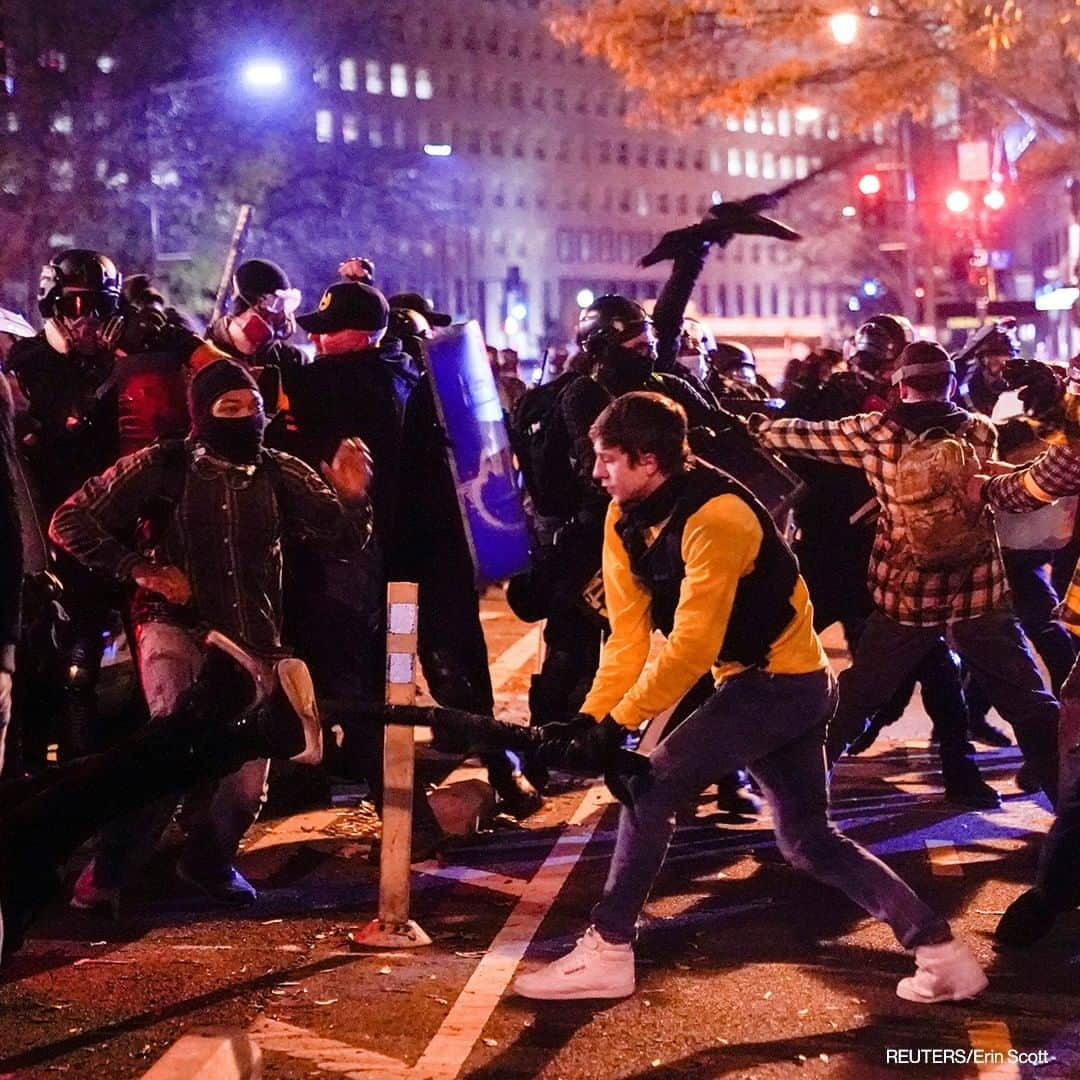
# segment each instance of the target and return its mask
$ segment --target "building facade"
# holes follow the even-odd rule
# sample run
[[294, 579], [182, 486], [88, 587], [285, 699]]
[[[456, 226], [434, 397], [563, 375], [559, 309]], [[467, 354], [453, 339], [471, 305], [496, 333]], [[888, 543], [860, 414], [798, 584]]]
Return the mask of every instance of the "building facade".
[[[320, 152], [347, 154], [351, 148], [422, 155], [423, 166], [443, 189], [445, 210], [427, 239], [427, 255], [434, 249], [433, 280], [418, 283], [457, 314], [481, 318], [489, 340], [528, 351], [568, 336], [583, 300], [615, 290], [645, 301], [656, 296], [668, 267], [636, 268], [636, 262], [663, 232], [695, 221], [714, 200], [739, 198], [805, 175], [828, 158], [838, 127], [813, 109], [750, 112], [741, 117], [717, 118], [684, 133], [633, 125], [630, 101], [609, 70], [550, 35], [542, 6], [529, 0], [467, 0], [430, 8], [419, 18], [414, 4], [386, 0], [365, 38], [320, 60], [314, 74], [318, 97], [313, 125]], [[741, 238], [710, 259], [694, 299], [698, 312], [713, 317], [721, 333], [766, 328], [768, 338], [814, 339], [836, 326], [847, 295], [823, 273], [819, 280], [796, 261], [790, 246], [763, 239]]]

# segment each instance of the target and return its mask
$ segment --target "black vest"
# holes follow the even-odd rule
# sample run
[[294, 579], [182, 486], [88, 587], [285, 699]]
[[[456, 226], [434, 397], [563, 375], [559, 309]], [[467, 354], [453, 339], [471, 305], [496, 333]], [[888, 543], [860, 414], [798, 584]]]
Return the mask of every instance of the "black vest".
[[[682, 539], [687, 520], [708, 501], [722, 494], [735, 494], [751, 508], [763, 530], [763, 540], [752, 572], [740, 579], [718, 662], [735, 661], [751, 667], [766, 663], [771, 645], [796, 615], [790, 597], [798, 578], [798, 563], [766, 510], [747, 488], [719, 469], [697, 460], [685, 471], [670, 478], [646, 499], [625, 509], [615, 528], [629, 556], [630, 570], [651, 594], [651, 615], [654, 626], [667, 636], [671, 633], [685, 569], [682, 553]], [[662, 530], [650, 547], [645, 531], [662, 523]]]

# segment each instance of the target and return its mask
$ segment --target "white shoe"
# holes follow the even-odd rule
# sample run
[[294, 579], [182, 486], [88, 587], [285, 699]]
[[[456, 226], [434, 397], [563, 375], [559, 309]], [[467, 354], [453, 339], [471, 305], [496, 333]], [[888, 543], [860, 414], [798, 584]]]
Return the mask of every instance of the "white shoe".
[[920, 946], [915, 948], [916, 970], [914, 975], [900, 980], [895, 991], [900, 998], [917, 1003], [930, 1003], [962, 1000], [974, 997], [987, 987], [988, 981], [982, 968], [966, 944], [956, 939], [942, 943]]
[[567, 955], [534, 972], [521, 975], [512, 984], [512, 990], [522, 997], [544, 1000], [562, 1000], [600, 998], [621, 998], [631, 995], [635, 988], [635, 963], [632, 945], [606, 942], [591, 926]]
[[[315, 765], [321, 762], [323, 754], [323, 736], [322, 725], [317, 707], [314, 688], [310, 672], [305, 662], [297, 658], [285, 658], [278, 662], [275, 669], [277, 682], [288, 704], [287, 712], [291, 712], [299, 722], [303, 731], [304, 747], [300, 752], [291, 755], [290, 760], [298, 763]], [[271, 709], [275, 704], [271, 698]]]

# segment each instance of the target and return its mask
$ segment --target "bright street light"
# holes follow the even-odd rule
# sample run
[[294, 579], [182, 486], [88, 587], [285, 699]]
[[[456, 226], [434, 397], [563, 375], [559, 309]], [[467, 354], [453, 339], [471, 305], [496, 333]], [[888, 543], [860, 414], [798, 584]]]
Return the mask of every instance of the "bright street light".
[[438, 144], [426, 143], [423, 148], [426, 155], [434, 157], [449, 157], [452, 153], [452, 146], [448, 144]]
[[241, 81], [246, 88], [253, 92], [261, 92], [274, 91], [282, 88], [286, 82], [286, 72], [281, 63], [273, 59], [255, 59], [247, 62], [243, 65], [241, 72]]
[[956, 214], [964, 214], [970, 209], [971, 201], [970, 197], [967, 192], [961, 189], [954, 189], [947, 194], [945, 201], [945, 205], [950, 212]]
[[593, 302], [595, 298], [593, 291], [587, 288], [583, 288], [576, 294], [576, 299], [577, 303], [580, 308], [588, 308]]
[[1006, 197], [1003, 191], [997, 188], [994, 188], [986, 192], [983, 198], [983, 202], [987, 208], [993, 211], [998, 211], [1004, 208], [1006, 204]]
[[857, 185], [860, 192], [866, 196], [873, 196], [879, 194], [882, 189], [882, 182], [880, 176], [875, 173], [867, 173], [860, 177]]
[[835, 41], [842, 45], [852, 45], [858, 36], [859, 22], [858, 15], [852, 12], [837, 13], [829, 18], [829, 26]]
[[851, 205], [845, 205], [841, 210], [841, 215], [845, 218], [854, 218], [857, 214], [857, 208]]
[[795, 118], [798, 123], [803, 124], [809, 124], [814, 122], [821, 117], [821, 109], [815, 106], [808, 105], [804, 105], [797, 108], [795, 112]]

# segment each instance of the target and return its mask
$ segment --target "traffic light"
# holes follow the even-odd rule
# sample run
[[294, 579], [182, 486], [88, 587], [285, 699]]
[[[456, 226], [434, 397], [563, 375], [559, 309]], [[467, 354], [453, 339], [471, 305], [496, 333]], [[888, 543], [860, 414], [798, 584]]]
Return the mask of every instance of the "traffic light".
[[971, 198], [967, 191], [961, 188], [957, 188], [949, 191], [945, 198], [945, 205], [947, 210], [951, 213], [957, 215], [967, 214], [971, 207]]
[[865, 224], [875, 227], [879, 227], [885, 223], [885, 197], [883, 180], [880, 174], [876, 172], [867, 172], [858, 177], [856, 185], [858, 196], [858, 205], [861, 219]]

